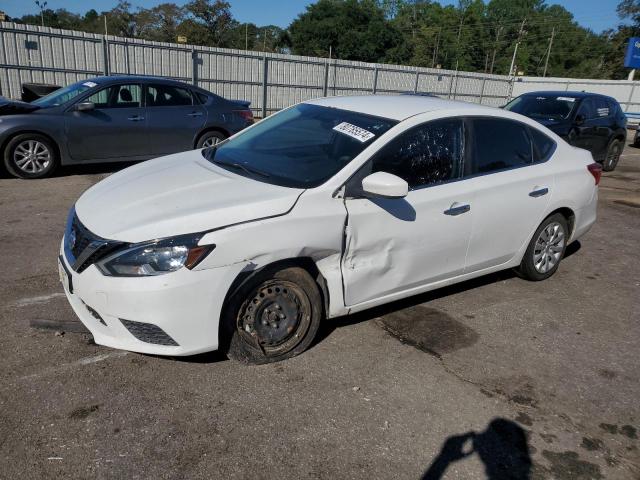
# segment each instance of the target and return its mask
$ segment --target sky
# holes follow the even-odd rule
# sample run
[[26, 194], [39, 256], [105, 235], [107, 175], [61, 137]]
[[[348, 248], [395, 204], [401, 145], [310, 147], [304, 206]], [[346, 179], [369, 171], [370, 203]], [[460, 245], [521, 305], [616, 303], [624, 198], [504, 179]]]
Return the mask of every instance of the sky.
[[[241, 22], [250, 22], [259, 25], [273, 24], [284, 28], [301, 13], [305, 11], [305, 6], [313, 2], [306, 0], [227, 0], [231, 5], [231, 10], [235, 18]], [[616, 14], [616, 6], [620, 0], [547, 0], [547, 4], [557, 4], [561, 5], [574, 14], [575, 19], [583, 26], [590, 28], [598, 33], [606, 29], [615, 27], [620, 21]], [[110, 9], [116, 4], [118, 0], [48, 0], [47, 8], [64, 8], [76, 13], [82, 13], [91, 8], [101, 11]], [[34, 1], [28, 0], [0, 0], [0, 9], [10, 16], [20, 16], [27, 13], [35, 13], [39, 10]], [[168, 0], [129, 0], [134, 7], [151, 7]], [[441, 4], [457, 4], [457, 0], [441, 0]], [[184, 4], [187, 0], [172, 0], [176, 3]]]

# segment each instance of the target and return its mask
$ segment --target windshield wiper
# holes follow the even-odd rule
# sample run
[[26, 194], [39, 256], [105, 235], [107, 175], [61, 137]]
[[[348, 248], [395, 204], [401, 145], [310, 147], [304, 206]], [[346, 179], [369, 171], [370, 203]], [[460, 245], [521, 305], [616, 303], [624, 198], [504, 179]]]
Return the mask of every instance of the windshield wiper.
[[266, 173], [240, 163], [236, 162], [225, 162], [213, 159], [211, 159], [212, 162], [219, 165], [226, 166], [237, 169], [242, 170], [251, 175], [252, 174], [257, 175], [264, 178], [268, 178], [271, 176]]

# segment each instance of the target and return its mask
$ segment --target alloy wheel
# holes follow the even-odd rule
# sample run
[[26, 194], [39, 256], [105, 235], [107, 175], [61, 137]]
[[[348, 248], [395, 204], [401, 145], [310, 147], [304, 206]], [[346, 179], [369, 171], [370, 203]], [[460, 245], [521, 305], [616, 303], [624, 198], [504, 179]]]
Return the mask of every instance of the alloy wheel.
[[221, 139], [216, 136], [212, 136], [204, 140], [203, 144], [202, 145], [203, 148], [208, 148], [216, 145], [221, 142]]
[[25, 173], [34, 174], [40, 173], [46, 170], [52, 162], [52, 156], [48, 147], [43, 143], [37, 140], [25, 140], [17, 145], [14, 150], [13, 159], [16, 166]]
[[547, 273], [557, 265], [561, 258], [566, 242], [565, 234], [563, 226], [557, 222], [551, 222], [541, 232], [536, 241], [533, 253], [534, 267], [540, 273]]
[[621, 146], [620, 142], [614, 141], [610, 146], [607, 153], [605, 160], [605, 164], [608, 170], [612, 170], [616, 165], [618, 161], [621, 154]]

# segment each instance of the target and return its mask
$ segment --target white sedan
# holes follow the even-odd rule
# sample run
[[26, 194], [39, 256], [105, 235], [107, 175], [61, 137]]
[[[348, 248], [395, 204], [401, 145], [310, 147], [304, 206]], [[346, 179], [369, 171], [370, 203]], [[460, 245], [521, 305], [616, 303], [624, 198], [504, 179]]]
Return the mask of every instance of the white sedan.
[[299, 354], [311, 344], [322, 321], [504, 269], [515, 268], [524, 279], [545, 280], [557, 270], [567, 245], [585, 234], [596, 220], [597, 188], [602, 170], [587, 151], [576, 149], [533, 120], [504, 110], [419, 96], [404, 95], [323, 98], [298, 104], [266, 119], [213, 148], [176, 154], [139, 164], [115, 174], [84, 192], [70, 212], [59, 258], [60, 275], [70, 304], [99, 344], [144, 353], [177, 356], [221, 349], [230, 357], [253, 363], [273, 362]]

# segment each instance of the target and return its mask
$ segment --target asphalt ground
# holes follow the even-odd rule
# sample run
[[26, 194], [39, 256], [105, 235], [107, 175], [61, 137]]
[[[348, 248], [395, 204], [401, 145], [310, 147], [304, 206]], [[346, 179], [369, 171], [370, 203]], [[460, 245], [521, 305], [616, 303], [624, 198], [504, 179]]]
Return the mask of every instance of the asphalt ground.
[[0, 231], [3, 279], [0, 283], [0, 478], [145, 478], [414, 479], [640, 479], [640, 149], [627, 147], [617, 170], [604, 175], [600, 190], [599, 221], [579, 243], [572, 245], [557, 274], [545, 282], [531, 283], [504, 272], [326, 323], [318, 342], [304, 355], [276, 364], [252, 367], [225, 360], [215, 353], [187, 359], [163, 358], [118, 351], [95, 345], [74, 317], [57, 280], [56, 257], [68, 209], [84, 190], [121, 166], [66, 168], [54, 178], [32, 182], [0, 177]]

